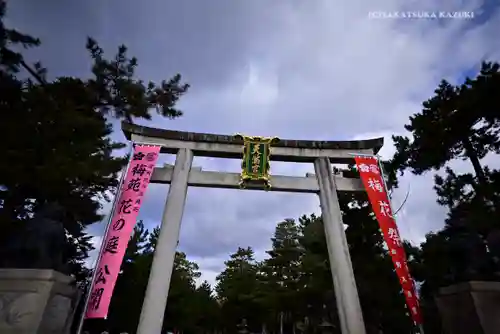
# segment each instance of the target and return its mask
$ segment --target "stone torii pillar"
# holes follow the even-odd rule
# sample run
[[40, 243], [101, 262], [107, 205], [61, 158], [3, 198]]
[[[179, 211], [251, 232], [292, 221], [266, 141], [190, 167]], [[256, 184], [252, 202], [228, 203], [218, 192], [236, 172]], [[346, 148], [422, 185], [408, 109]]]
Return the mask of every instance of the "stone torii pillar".
[[319, 193], [321, 209], [326, 238], [331, 270], [333, 279], [336, 299], [342, 333], [365, 334], [365, 328], [355, 280], [340, 208], [337, 193], [337, 187], [335, 179], [329, 159], [325, 157], [321, 157], [316, 159], [314, 163], [315, 171], [320, 189]]
[[[242, 159], [243, 141], [231, 136], [172, 131], [135, 125], [124, 122], [122, 128], [126, 138], [138, 143], [162, 146], [161, 153], [177, 154], [174, 167], [155, 168], [151, 182], [169, 184], [170, 187], [162, 219], [159, 238], [154, 257], [137, 333], [142, 334], [155, 334], [161, 332], [170, 282], [188, 186], [234, 189], [239, 189], [240, 174], [234, 173], [203, 171], [199, 168], [192, 168], [193, 155], [235, 159]], [[337, 195], [337, 191], [365, 191], [360, 180], [333, 175], [331, 163], [348, 163], [353, 161], [353, 154], [376, 154], [383, 145], [383, 138], [355, 141], [321, 141], [283, 140], [272, 146], [271, 160], [301, 163], [314, 163], [315, 175], [299, 177], [272, 175], [272, 191], [311, 193], [319, 194], [327, 244], [342, 334], [365, 334], [365, 329]], [[248, 190], [263, 190], [249, 184]]]
[[149, 279], [139, 323], [139, 327], [137, 333], [161, 333], [163, 320], [177, 245], [179, 237], [181, 224], [187, 193], [189, 172], [190, 172], [193, 159], [193, 152], [189, 149], [184, 148], [179, 150], [177, 154], [171, 182], [162, 218], [161, 227], [151, 268]]

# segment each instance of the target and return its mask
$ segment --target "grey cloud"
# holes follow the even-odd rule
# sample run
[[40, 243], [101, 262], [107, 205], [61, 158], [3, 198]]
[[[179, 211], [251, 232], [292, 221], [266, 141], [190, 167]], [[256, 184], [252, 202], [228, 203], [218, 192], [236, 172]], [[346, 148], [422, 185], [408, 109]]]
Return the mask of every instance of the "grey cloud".
[[[437, 205], [435, 193], [433, 189], [434, 184], [432, 174], [425, 174], [427, 175], [417, 177], [410, 175], [406, 175], [400, 178], [400, 187], [395, 194], [392, 202], [394, 210], [401, 209], [396, 218], [400, 232], [406, 239], [417, 245], [424, 241], [424, 237], [426, 233], [440, 229], [443, 225], [446, 217], [446, 208]], [[409, 195], [407, 203], [402, 207], [403, 201], [408, 191]]]
[[[444, 77], [453, 80], [484, 58], [500, 59], [500, 40], [496, 38], [500, 17], [500, 10], [492, 11], [488, 19], [431, 22], [426, 20], [399, 21], [367, 19], [370, 10], [461, 10], [478, 9], [483, 2], [478, 0], [462, 6], [461, 2], [448, 2], [457, 7], [446, 7], [431, 0], [406, 3], [396, 0], [386, 0], [382, 3], [362, 0], [339, 3], [325, 0], [313, 1], [184, 1], [180, 2], [150, 1], [147, 5], [130, 1], [44, 1], [11, 1], [11, 23], [20, 29], [40, 36], [44, 43], [40, 49], [31, 52], [31, 58], [43, 60], [53, 74], [87, 75], [89, 62], [82, 48], [86, 34], [96, 37], [109, 52], [122, 42], [139, 58], [139, 75], [146, 80], [160, 80], [180, 71], [193, 88], [178, 105], [186, 112], [180, 120], [170, 121], [156, 117], [147, 125], [178, 130], [232, 134], [237, 132], [286, 138], [333, 140], [385, 136], [384, 155], [391, 151], [390, 134], [402, 131], [409, 115], [420, 111], [421, 102], [429, 97], [440, 79]], [[253, 246], [262, 257], [275, 225], [282, 219], [319, 211], [317, 198], [311, 196], [270, 194], [203, 189], [190, 189], [181, 233], [180, 248], [199, 260], [212, 279], [216, 269], [206, 261], [223, 261], [238, 245]], [[404, 197], [407, 183], [411, 183], [411, 197], [398, 219], [403, 235], [419, 241], [427, 231], [441, 227], [446, 212], [435, 203], [431, 175], [420, 177], [406, 175], [395, 195], [395, 207]], [[160, 221], [168, 186], [152, 185], [139, 215], [151, 226]], [[239, 162], [199, 158], [194, 164], [210, 170], [238, 171]], [[312, 165], [272, 164], [272, 174], [299, 175], [313, 171]], [[164, 157], [160, 163], [173, 161], [173, 157]], [[98, 234], [99, 226], [90, 229]]]
[[[213, 257], [205, 256], [199, 257], [188, 255], [189, 259], [198, 263], [202, 263], [203, 268], [201, 269], [206, 270], [207, 270], [219, 273], [223, 268], [223, 264], [220, 257]], [[229, 259], [229, 256], [226, 258]]]
[[[492, 35], [493, 24], [468, 31], [460, 45], [450, 42], [463, 31], [456, 29], [438, 29], [430, 36], [422, 37], [416, 28], [404, 34], [394, 30], [391, 21], [370, 21], [360, 15], [356, 26], [344, 35], [337, 32], [338, 25], [334, 22], [326, 24], [321, 20], [313, 20], [305, 12], [294, 21], [283, 23], [289, 32], [280, 40], [276, 37], [261, 37], [261, 41], [267, 45], [266, 55], [239, 69], [241, 76], [228, 84], [225, 90], [209, 90], [199, 95], [195, 92], [183, 102], [187, 110], [202, 110], [203, 112], [189, 115], [175, 124], [160, 122], [163, 126], [196, 129], [202, 127], [208, 131], [249, 131], [284, 136], [321, 139], [334, 137], [339, 139], [376, 129], [393, 129], [407, 121], [409, 106], [417, 112], [421, 101], [430, 95], [434, 86], [442, 76], [458, 72], [460, 68], [483, 57], [485, 50], [498, 48], [497, 45], [487, 46], [488, 36]], [[256, 104], [255, 99], [262, 93], [273, 89], [277, 92], [263, 105]], [[458, 54], [454, 63], [443, 60]], [[289, 36], [299, 36], [288, 46]], [[391, 57], [395, 54], [400, 54], [398, 58]], [[319, 43], [326, 40], [332, 40], [327, 43]], [[315, 50], [310, 53], [303, 50]]]
[[31, 58], [41, 58], [54, 75], [68, 74], [87, 75], [89, 62], [84, 50], [85, 37], [89, 35], [96, 38], [109, 53], [114, 52], [118, 45], [124, 43], [129, 47], [131, 54], [137, 56], [140, 64], [139, 74], [147, 79], [160, 80], [169, 77], [172, 73], [181, 72], [189, 82], [196, 83], [194, 90], [209, 86], [214, 87], [225, 83], [232, 74], [233, 69], [244, 66], [247, 56], [251, 51], [254, 42], [253, 35], [264, 33], [273, 18], [268, 13], [260, 11], [255, 2], [215, 0], [207, 2], [193, 1], [171, 2], [155, 0], [143, 5], [131, 0], [102, 2], [96, 0], [59, 2], [55, 1], [44, 2], [27, 0], [14, 3], [9, 8], [9, 21], [14, 22], [16, 26], [41, 38], [43, 42], [43, 50], [34, 50], [31, 54]]
[[251, 191], [236, 193], [236, 190], [217, 191], [206, 189], [193, 189], [187, 204], [181, 233], [180, 246], [193, 256], [217, 256], [234, 252], [238, 246], [250, 246], [256, 250], [268, 249], [270, 239], [278, 222], [286, 218], [295, 218], [304, 213], [304, 207], [312, 207], [316, 198], [312, 195], [272, 194], [258, 193]]

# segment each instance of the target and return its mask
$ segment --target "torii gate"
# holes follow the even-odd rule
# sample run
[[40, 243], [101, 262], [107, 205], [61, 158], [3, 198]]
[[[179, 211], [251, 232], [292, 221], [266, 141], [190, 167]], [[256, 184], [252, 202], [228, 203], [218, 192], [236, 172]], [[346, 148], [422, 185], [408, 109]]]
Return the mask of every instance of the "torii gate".
[[[193, 156], [241, 159], [244, 141], [233, 136], [173, 131], [163, 129], [146, 127], [123, 122], [122, 129], [127, 139], [135, 143], [161, 146], [161, 153], [176, 154], [175, 166], [155, 168], [150, 182], [170, 184], [168, 195], [162, 218], [159, 237], [150, 273], [149, 280], [141, 313], [137, 334], [156, 334], [161, 332], [176, 249], [178, 241], [188, 186], [233, 189], [239, 189], [240, 174], [223, 172], [203, 171], [199, 168], [192, 168]], [[314, 163], [315, 174], [308, 174], [304, 177], [272, 175], [272, 191], [310, 193], [319, 194], [320, 202], [339, 317], [343, 334], [365, 334], [365, 328], [337, 195], [337, 191], [365, 191], [361, 180], [333, 174], [331, 163], [348, 163], [353, 161], [353, 154], [368, 155], [376, 155], [383, 145], [383, 138], [353, 141], [327, 141], [281, 140], [272, 146], [272, 154], [269, 160], [302, 163]], [[246, 189], [262, 190], [263, 188], [250, 185]]]

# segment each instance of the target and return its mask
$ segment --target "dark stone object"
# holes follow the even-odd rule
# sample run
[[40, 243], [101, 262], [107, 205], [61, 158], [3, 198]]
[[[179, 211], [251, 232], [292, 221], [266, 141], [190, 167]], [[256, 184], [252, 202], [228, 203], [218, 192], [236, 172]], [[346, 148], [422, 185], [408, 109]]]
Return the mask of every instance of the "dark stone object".
[[0, 269], [0, 333], [5, 334], [70, 334], [69, 329], [74, 314], [74, 310], [80, 293], [73, 283], [74, 279], [71, 277], [52, 270], [40, 269]]
[[445, 333], [450, 334], [494, 334], [499, 333], [500, 325], [500, 282], [476, 281], [471, 281], [464, 283], [458, 284], [446, 287], [440, 289], [439, 294], [436, 298], [436, 302], [441, 316]]
[[39, 210], [35, 215], [35, 217], [27, 221], [9, 238], [5, 248], [6, 252], [5, 256], [2, 260], [2, 266], [6, 268], [49, 269], [55, 270], [61, 273], [69, 274], [67, 265], [65, 262], [66, 236], [64, 227], [62, 222], [66, 211], [57, 203], [48, 203]]

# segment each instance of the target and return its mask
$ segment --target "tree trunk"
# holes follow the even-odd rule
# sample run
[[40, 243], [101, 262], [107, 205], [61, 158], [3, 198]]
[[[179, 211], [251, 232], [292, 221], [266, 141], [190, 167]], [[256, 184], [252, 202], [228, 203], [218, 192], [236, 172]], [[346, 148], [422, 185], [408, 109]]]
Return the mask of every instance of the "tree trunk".
[[464, 145], [467, 157], [468, 157], [472, 164], [476, 175], [478, 179], [480, 184], [483, 186], [487, 186], [487, 182], [485, 174], [483, 170], [476, 152], [475, 151], [469, 138], [465, 138], [463, 141], [463, 145]]

